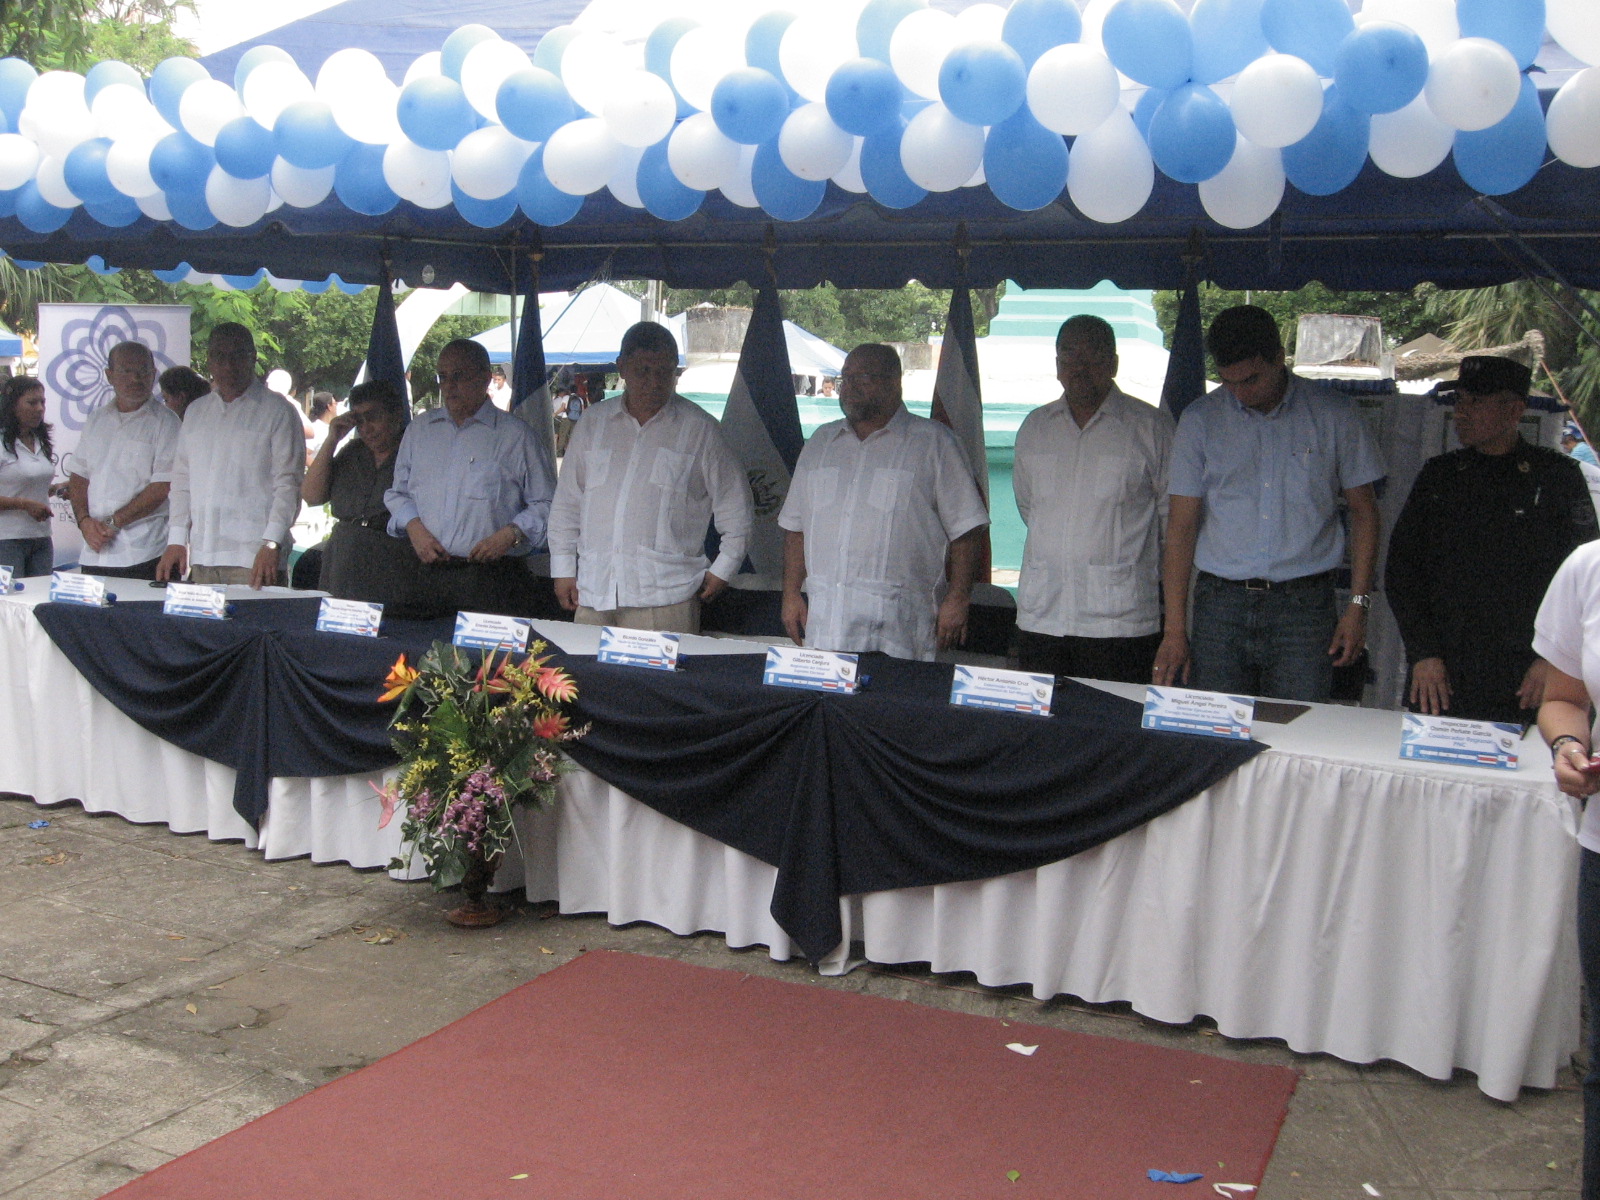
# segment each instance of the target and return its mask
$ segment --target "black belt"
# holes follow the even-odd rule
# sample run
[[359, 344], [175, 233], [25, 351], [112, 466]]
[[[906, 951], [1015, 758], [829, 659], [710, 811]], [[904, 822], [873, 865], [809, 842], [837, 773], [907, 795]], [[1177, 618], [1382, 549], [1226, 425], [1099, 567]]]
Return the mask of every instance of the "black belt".
[[386, 531], [390, 518], [388, 513], [352, 519], [352, 523], [361, 527], [374, 530]]
[[1333, 584], [1334, 571], [1330, 570], [1315, 574], [1279, 581], [1275, 581], [1262, 578], [1240, 579], [1228, 579], [1202, 570], [1197, 573], [1197, 578], [1254, 592], [1266, 592], [1299, 590]]

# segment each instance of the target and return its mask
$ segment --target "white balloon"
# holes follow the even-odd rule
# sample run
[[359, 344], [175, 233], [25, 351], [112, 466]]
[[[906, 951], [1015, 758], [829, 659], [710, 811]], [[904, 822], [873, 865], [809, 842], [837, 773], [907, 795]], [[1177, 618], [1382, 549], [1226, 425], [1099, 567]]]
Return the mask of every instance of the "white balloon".
[[40, 74], [29, 83], [24, 107], [36, 107], [42, 112], [63, 107], [81, 107], [87, 110], [84, 77], [74, 72], [59, 70], [51, 70]]
[[624, 148], [612, 137], [602, 119], [591, 117], [571, 122], [556, 131], [545, 145], [542, 161], [547, 178], [556, 189], [571, 195], [586, 196], [605, 186], [615, 170]]
[[617, 163], [607, 184], [607, 188], [618, 201], [628, 207], [643, 208], [644, 204], [638, 190], [637, 179], [638, 168], [644, 148], [625, 146], [619, 152]]
[[523, 166], [537, 145], [517, 138], [500, 125], [490, 125], [469, 134], [459, 143], [451, 156], [451, 175], [464, 194], [480, 200], [492, 200], [506, 195], [514, 189]]
[[151, 176], [149, 166], [151, 154], [159, 138], [144, 134], [136, 134], [114, 141], [107, 153], [106, 167], [109, 180], [120, 193], [135, 199], [149, 196], [161, 190]]
[[722, 195], [732, 203], [742, 208], [756, 208], [760, 205], [754, 193], [751, 175], [756, 146], [740, 146], [739, 164], [729, 178], [720, 188]]
[[847, 162], [856, 140], [833, 122], [824, 103], [812, 102], [797, 108], [787, 117], [779, 135], [778, 146], [780, 157], [790, 171], [801, 178], [814, 181], [826, 180], [836, 174]]
[[[335, 167], [311, 169], [297, 167], [278, 157], [273, 164], [270, 175], [272, 187], [289, 206], [302, 208], [311, 207], [322, 202], [333, 189]], [[264, 68], [259, 68], [248, 77], [252, 79]]]
[[66, 184], [63, 173], [63, 161], [50, 155], [46, 155], [39, 160], [35, 176], [35, 180], [41, 197], [51, 204], [59, 208], [72, 208], [80, 204], [81, 200]]
[[1150, 154], [1130, 115], [1119, 107], [1098, 127], [1078, 137], [1070, 150], [1067, 189], [1073, 204], [1089, 219], [1102, 223], [1116, 223], [1132, 217], [1143, 207], [1153, 189], [1155, 170]]
[[963, 186], [966, 187], [974, 187], [981, 186], [986, 183], [986, 173], [980, 159], [979, 167]]
[[934, 100], [939, 98], [939, 72], [945, 58], [958, 42], [956, 19], [947, 12], [930, 8], [913, 11], [897, 25], [890, 41], [890, 62], [895, 72], [905, 86], [917, 95]]
[[1248, 229], [1258, 225], [1269, 218], [1281, 202], [1286, 180], [1279, 149], [1255, 146], [1242, 136], [1236, 135], [1235, 151], [1228, 164], [1216, 175], [1198, 184], [1198, 192], [1203, 206], [1211, 218], [1227, 228]]
[[17, 132], [37, 145], [39, 138], [39, 117], [38, 112], [25, 107], [18, 117], [17, 123], [18, 127]]
[[498, 39], [491, 39], [479, 43], [471, 48], [464, 59], [461, 71], [461, 83], [467, 99], [482, 116], [491, 121], [498, 121], [496, 100], [501, 84], [512, 74], [531, 67], [531, 61], [525, 50], [513, 43]]
[[672, 85], [687, 103], [699, 111], [709, 111], [713, 92], [717, 84], [728, 74], [745, 66], [743, 44], [726, 29], [701, 26], [687, 31], [675, 44], [668, 64]]
[[1445, 50], [1459, 38], [1460, 32], [1454, 0], [1365, 0], [1360, 16], [1369, 20], [1384, 20], [1406, 25], [1422, 39], [1431, 57]]
[[812, 11], [798, 17], [786, 29], [779, 46], [779, 63], [785, 78], [792, 88], [808, 101], [818, 102], [825, 99], [828, 80], [840, 65], [858, 56], [853, 22], [846, 24], [834, 19], [827, 13]]
[[958, 44], [980, 41], [1002, 41], [1003, 28], [1007, 13], [1006, 7], [990, 3], [978, 3], [970, 6], [955, 14]]
[[902, 136], [900, 151], [902, 165], [910, 179], [919, 186], [931, 192], [951, 191], [964, 185], [982, 163], [984, 146], [984, 128], [959, 121], [944, 105], [936, 103], [923, 109], [910, 121]]
[[1423, 175], [1437, 167], [1452, 150], [1456, 131], [1439, 120], [1428, 105], [1424, 96], [1419, 96], [1396, 112], [1374, 116], [1370, 125], [1369, 154], [1374, 164], [1387, 174], [1399, 178], [1413, 178]]
[[281, 196], [271, 189], [269, 184], [269, 199], [266, 212], [270, 213], [283, 206], [284, 202]]
[[94, 135], [94, 120], [84, 99], [83, 77], [67, 71], [49, 71], [37, 77], [30, 85], [19, 123], [19, 130], [35, 139], [45, 155], [64, 160], [73, 148]]
[[740, 160], [740, 146], [722, 133], [709, 113], [700, 112], [687, 117], [671, 134], [667, 149], [668, 163], [673, 173], [684, 186], [701, 191], [719, 189], [737, 170]]
[[1548, 35], [1575, 58], [1589, 65], [1600, 65], [1600, 7], [1591, 0], [1546, 0], [1546, 22]]
[[1117, 71], [1101, 51], [1078, 43], [1054, 46], [1039, 57], [1029, 73], [1027, 85], [1028, 105], [1036, 120], [1054, 132], [1075, 136], [1095, 128], [1107, 118], [1118, 103], [1120, 91]]
[[442, 51], [431, 51], [420, 56], [412, 62], [403, 78], [401, 86], [409, 83], [418, 78], [442, 75]]
[[1600, 67], [1590, 67], [1572, 76], [1551, 101], [1547, 114], [1547, 137], [1550, 148], [1556, 157], [1574, 167], [1589, 168], [1600, 166]]
[[35, 175], [40, 159], [38, 147], [30, 140], [16, 133], [0, 134], [0, 189], [11, 190], [22, 186]]
[[574, 102], [587, 111], [598, 116], [603, 110], [614, 80], [625, 60], [621, 43], [611, 36], [597, 33], [583, 33], [573, 38], [561, 59], [561, 78]]
[[853, 137], [850, 155], [845, 164], [832, 178], [833, 182], [846, 191], [856, 194], [866, 194], [867, 188], [861, 173], [860, 156], [864, 139], [860, 137]]
[[116, 139], [136, 132], [150, 123], [152, 118], [159, 120], [159, 116], [140, 89], [127, 84], [112, 84], [100, 89], [90, 109], [95, 136]]
[[153, 220], [165, 222], [173, 218], [163, 193], [159, 189], [148, 195], [137, 197], [136, 202], [141, 212]]
[[280, 61], [268, 61], [251, 71], [244, 81], [241, 96], [247, 113], [264, 127], [271, 130], [283, 109], [300, 100], [315, 98], [315, 91], [309, 79], [292, 63]]
[[1079, 40], [1081, 44], [1103, 51], [1102, 28], [1106, 15], [1120, 0], [1090, 0], [1081, 13], [1082, 28]]
[[329, 105], [336, 125], [348, 136], [359, 142], [376, 145], [387, 145], [404, 136], [398, 124], [397, 109], [401, 89], [385, 78], [359, 81], [343, 90], [335, 88], [319, 93]]
[[375, 55], [364, 49], [351, 47], [335, 51], [324, 61], [317, 74], [315, 85], [315, 92], [332, 106], [330, 92], [345, 91], [350, 80], [359, 80], [369, 84], [388, 79], [381, 62]]
[[385, 182], [402, 199], [426, 209], [441, 208], [453, 201], [451, 189], [451, 160], [448, 152], [425, 149], [402, 136], [385, 149], [382, 166]]
[[265, 177], [247, 180], [232, 177], [219, 167], [213, 167], [206, 184], [205, 193], [207, 206], [222, 224], [239, 229], [254, 224], [264, 216], [271, 197], [271, 186]]
[[1489, 39], [1470, 37], [1461, 39], [1433, 59], [1424, 93], [1430, 108], [1440, 120], [1458, 130], [1468, 131], [1484, 129], [1497, 123], [1510, 113], [1520, 95], [1521, 75], [1515, 59], [1505, 47]]
[[1231, 108], [1238, 132], [1258, 147], [1279, 148], [1297, 143], [1311, 131], [1321, 114], [1324, 100], [1323, 85], [1314, 67], [1296, 55], [1267, 54], [1249, 64], [1237, 77], [1232, 91]]
[[612, 90], [605, 103], [602, 115], [613, 136], [621, 143], [631, 147], [644, 148], [655, 144], [670, 134], [676, 121], [677, 103], [671, 87], [660, 77], [644, 70], [628, 71], [612, 81]]
[[186, 133], [204, 145], [214, 146], [218, 131], [228, 122], [244, 114], [244, 107], [233, 89], [221, 81], [208, 79], [195, 82], [185, 89], [179, 102], [179, 119]]

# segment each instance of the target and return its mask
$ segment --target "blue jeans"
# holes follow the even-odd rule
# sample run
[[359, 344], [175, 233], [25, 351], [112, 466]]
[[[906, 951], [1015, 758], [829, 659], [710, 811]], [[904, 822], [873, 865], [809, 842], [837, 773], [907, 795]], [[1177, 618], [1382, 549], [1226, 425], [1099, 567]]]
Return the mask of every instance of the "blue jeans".
[[16, 578], [48, 576], [52, 571], [53, 553], [51, 537], [0, 540], [0, 566], [11, 567]]
[[1600, 1013], [1596, 1007], [1600, 1000], [1600, 854], [1584, 849], [1581, 853], [1577, 916], [1580, 961], [1588, 1003], [1588, 1068], [1582, 1083], [1584, 1118], [1583, 1200], [1600, 1200]]
[[1191, 687], [1210, 691], [1313, 702], [1327, 701], [1332, 688], [1332, 660], [1327, 651], [1337, 625], [1336, 599], [1330, 578], [1270, 591], [1251, 591], [1238, 584], [1201, 576], [1195, 583], [1191, 639]]

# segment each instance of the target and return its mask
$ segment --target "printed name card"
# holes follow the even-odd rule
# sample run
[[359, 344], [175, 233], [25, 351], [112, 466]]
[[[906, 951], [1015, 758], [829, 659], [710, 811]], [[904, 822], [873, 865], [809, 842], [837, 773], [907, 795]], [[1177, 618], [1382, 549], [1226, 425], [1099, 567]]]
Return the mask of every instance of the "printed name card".
[[110, 602], [107, 597], [105, 580], [92, 576], [57, 571], [52, 573], [52, 579], [49, 598], [53, 602], [105, 607]]
[[1147, 729], [1179, 732], [1237, 740], [1250, 740], [1254, 714], [1254, 699], [1247, 697], [1189, 689], [1151, 686], [1147, 691], [1141, 725]]
[[763, 680], [764, 684], [853, 695], [858, 691], [858, 656], [854, 654], [823, 651], [800, 647], [773, 646], [768, 649]]
[[503, 615], [467, 612], [457, 612], [453, 644], [459, 647], [489, 650], [506, 649], [520, 653], [526, 652], [531, 630], [531, 620]]
[[1517, 749], [1522, 738], [1522, 729], [1518, 725], [1406, 713], [1403, 718], [1400, 756], [1405, 759], [1438, 762], [1495, 769], [1517, 770], [1518, 765]]
[[224, 619], [229, 615], [226, 588], [212, 586], [171, 582], [166, 586], [163, 607], [163, 614], [211, 619]]
[[13, 591], [13, 581], [14, 573], [12, 568], [5, 566], [0, 566], [0, 594], [8, 594]]
[[954, 670], [950, 702], [954, 706], [967, 706], [1043, 716], [1050, 716], [1053, 697], [1054, 679], [1048, 675], [977, 666], [957, 665]]
[[674, 632], [645, 631], [619, 627], [604, 626], [601, 630], [597, 662], [662, 670], [676, 670], [681, 635]]
[[318, 631], [339, 633], [370, 637], [378, 637], [381, 624], [383, 605], [379, 603], [340, 599], [328, 597], [321, 601], [316, 627]]

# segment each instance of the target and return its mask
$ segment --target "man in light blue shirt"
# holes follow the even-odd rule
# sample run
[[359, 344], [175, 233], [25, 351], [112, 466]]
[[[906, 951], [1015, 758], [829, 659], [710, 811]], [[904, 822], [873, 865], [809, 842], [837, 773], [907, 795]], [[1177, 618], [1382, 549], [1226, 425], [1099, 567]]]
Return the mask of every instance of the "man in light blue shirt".
[[[1377, 557], [1379, 520], [1373, 484], [1386, 473], [1371, 437], [1353, 401], [1289, 373], [1275, 320], [1259, 307], [1241, 306], [1219, 313], [1207, 334], [1207, 345], [1224, 386], [1193, 403], [1182, 415], [1172, 453], [1168, 534], [1163, 565], [1165, 624], [1152, 678], [1157, 685], [1187, 683], [1202, 690], [1321, 702], [1331, 694], [1332, 668], [1356, 662], [1365, 646], [1366, 620]], [[1335, 575], [1345, 558], [1346, 534], [1338, 509], [1342, 498], [1348, 510], [1352, 597], [1341, 614], [1335, 603]], [[1196, 569], [1191, 637], [1188, 607], [1191, 573]]]
[[441, 351], [437, 368], [443, 406], [420, 415], [407, 429], [396, 455], [392, 487], [385, 493], [391, 535], [408, 537], [423, 565], [416, 594], [389, 608], [390, 615], [421, 618], [447, 616], [459, 610], [542, 616], [554, 611], [553, 599], [542, 596], [524, 561], [529, 552], [544, 545], [555, 476], [554, 467], [529, 425], [489, 403], [490, 366], [486, 349], [474, 342], [456, 339]]

